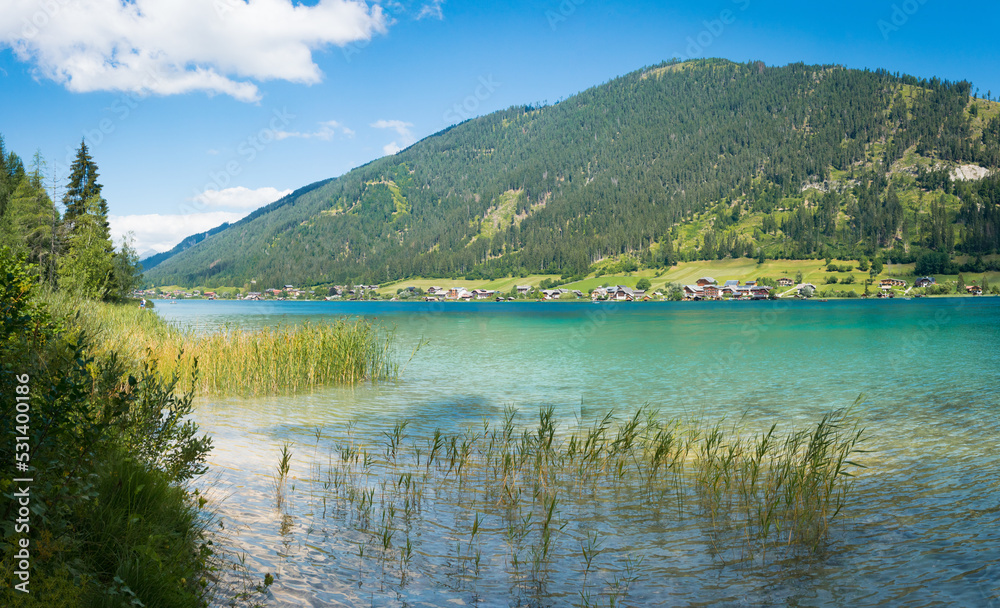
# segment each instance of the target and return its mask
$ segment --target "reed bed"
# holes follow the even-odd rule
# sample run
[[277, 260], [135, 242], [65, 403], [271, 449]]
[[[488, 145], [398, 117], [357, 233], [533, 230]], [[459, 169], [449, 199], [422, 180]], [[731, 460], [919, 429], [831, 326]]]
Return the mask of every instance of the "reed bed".
[[629, 522], [667, 519], [701, 522], [706, 550], [727, 562], [762, 564], [775, 554], [816, 554], [828, 545], [831, 525], [847, 506], [863, 432], [848, 410], [828, 413], [813, 427], [779, 435], [775, 426], [765, 433], [746, 432], [737, 424], [702, 428], [664, 419], [646, 407], [619, 421], [612, 412], [590, 423], [563, 430], [550, 407], [540, 409], [535, 425], [524, 425], [515, 409], [507, 409], [501, 418], [455, 433], [412, 434], [407, 420], [394, 423], [391, 429], [359, 435], [354, 427], [330, 445], [327, 463], [314, 462], [310, 477], [300, 489], [307, 493], [305, 510], [315, 518], [308, 528], [349, 543], [353, 550], [338, 552], [342, 559], [353, 559], [357, 587], [405, 595], [409, 579], [436, 581], [473, 596], [510, 593], [513, 604], [540, 605], [573, 589], [576, 605], [618, 605], [626, 601], [642, 575], [643, 555], [606, 550], [623, 535], [600, 532], [616, 526], [636, 536], [624, 542], [638, 547], [658, 541]]
[[48, 299], [54, 314], [68, 318], [83, 331], [94, 337], [96, 357], [115, 355], [137, 365], [148, 364], [166, 377], [194, 378], [193, 387], [197, 394], [234, 395], [257, 395], [303, 392], [325, 386], [392, 379], [398, 376], [398, 366], [394, 361], [392, 334], [367, 321], [342, 319], [327, 323], [312, 323], [265, 329], [230, 328], [202, 335], [168, 324], [153, 312], [130, 305], [118, 305], [75, 300], [53, 293]]

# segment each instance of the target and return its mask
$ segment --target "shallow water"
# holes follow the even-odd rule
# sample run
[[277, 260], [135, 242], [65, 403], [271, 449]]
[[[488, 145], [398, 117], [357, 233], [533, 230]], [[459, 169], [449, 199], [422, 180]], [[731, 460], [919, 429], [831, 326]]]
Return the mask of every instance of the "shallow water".
[[[175, 305], [157, 302], [157, 312], [171, 321], [206, 332], [224, 325], [270, 326], [347, 314], [368, 317], [395, 331], [402, 370], [398, 383], [327, 389], [306, 395], [243, 399], [200, 399], [197, 420], [215, 439], [211, 477], [217, 492], [231, 495], [219, 507], [237, 546], [256, 573], [275, 572], [272, 605], [582, 605], [581, 589], [592, 592], [591, 602], [606, 605], [630, 573], [637, 577], [618, 598], [626, 605], [940, 605], [1000, 606], [1000, 395], [1000, 298], [854, 302], [746, 302], [597, 305], [588, 303], [428, 304], [183, 301]], [[332, 447], [349, 439], [379, 452], [395, 422], [408, 419], [407, 442], [422, 441], [437, 428], [454, 433], [500, 421], [505, 405], [519, 408], [526, 425], [536, 420], [539, 406], [552, 405], [564, 429], [613, 409], [623, 418], [644, 404], [689, 423], [741, 420], [746, 427], [789, 431], [812, 426], [826, 411], [851, 405], [860, 394], [865, 400], [853, 410], [866, 428], [865, 453], [848, 508], [835, 521], [828, 544], [820, 553], [779, 553], [762, 563], [735, 563], [736, 551], [716, 553], [711, 530], [695, 511], [652, 502], [647, 495], [598, 487], [585, 499], [568, 497], [559, 506], [552, 553], [539, 586], [511, 576], [511, 551], [503, 542], [504, 518], [484, 510], [480, 573], [472, 576], [464, 540], [473, 515], [455, 504], [468, 497], [443, 485], [422, 513], [428, 525], [411, 529], [414, 555], [401, 584], [397, 535], [393, 561], [358, 556], [358, 544], [367, 542], [347, 516], [336, 515], [334, 495], [317, 480], [337, 460]], [[283, 442], [291, 442], [294, 455], [285, 505], [275, 508], [272, 474]], [[603, 550], [584, 580], [580, 556], [580, 541], [599, 531]]]

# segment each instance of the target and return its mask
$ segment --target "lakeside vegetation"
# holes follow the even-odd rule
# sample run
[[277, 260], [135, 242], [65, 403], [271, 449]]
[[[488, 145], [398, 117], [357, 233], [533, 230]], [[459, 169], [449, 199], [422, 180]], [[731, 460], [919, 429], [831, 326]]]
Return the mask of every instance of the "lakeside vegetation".
[[291, 461], [302, 457], [286, 444], [281, 448], [275, 478], [275, 506], [283, 514], [296, 502], [298, 511], [313, 513], [311, 530], [336, 539], [345, 586], [361, 590], [361, 596], [421, 598], [422, 585], [446, 575], [453, 590], [467, 590], [474, 596], [504, 597], [512, 604], [541, 604], [557, 586], [560, 598], [570, 593], [575, 606], [617, 605], [628, 598], [630, 584], [664, 564], [643, 564], [646, 529], [638, 522], [656, 521], [661, 532], [669, 521], [691, 520], [704, 536], [701, 542], [716, 560], [751, 567], [792, 556], [822, 552], [839, 517], [850, 509], [852, 478], [860, 468], [864, 431], [849, 409], [826, 414], [814, 425], [782, 434], [776, 424], [755, 433], [740, 422], [690, 425], [662, 418], [657, 411], [643, 407], [620, 418], [610, 411], [591, 420], [562, 425], [551, 406], [540, 408], [533, 424], [508, 407], [499, 421], [484, 420], [456, 433], [412, 429], [407, 420], [389, 421], [365, 432], [352, 428], [328, 444], [329, 454], [317, 456], [323, 433], [316, 431], [316, 446], [299, 445], [301, 452], [313, 453], [308, 476], [291, 491], [283, 484]]
[[[191, 396], [176, 392], [178, 379], [134, 371], [114, 356], [96, 357], [88, 335], [73, 328], [71, 320], [55, 315], [37, 295], [37, 280], [32, 270], [0, 247], [0, 334], [0, 391], [9, 397], [4, 400], [0, 431], [7, 439], [0, 446], [0, 460], [14, 464], [16, 454], [28, 454], [26, 469], [14, 476], [30, 478], [30, 482], [13, 482], [10, 474], [0, 481], [5, 500], [2, 509], [4, 532], [0, 570], [8, 583], [0, 593], [0, 603], [6, 606], [118, 606], [124, 604], [186, 608], [202, 605], [213, 552], [205, 536], [202, 503], [182, 489], [186, 481], [204, 472], [211, 441], [190, 422]], [[26, 579], [18, 571], [29, 572], [27, 594], [11, 586]], [[27, 489], [30, 497], [26, 510], [13, 494]], [[14, 395], [28, 396], [28, 406], [15, 409]], [[24, 527], [13, 524], [20, 517]]]
[[128, 297], [141, 280], [141, 268], [127, 239], [116, 249], [110, 239], [107, 202], [102, 196], [97, 167], [83, 142], [71, 169], [61, 216], [43, 187], [45, 162], [37, 153], [28, 172], [16, 154], [7, 154], [0, 137], [0, 394], [6, 396], [0, 408], [0, 458], [10, 469], [0, 482], [2, 527], [0, 573], [7, 582], [0, 591], [0, 605], [15, 607], [134, 607], [191, 608], [219, 602], [235, 605], [255, 604], [274, 578], [256, 583], [228, 548], [218, 546], [211, 505], [189, 483], [207, 471], [206, 459], [213, 443], [192, 420], [194, 392], [218, 394], [266, 394], [307, 390], [321, 385], [393, 378], [396, 374], [391, 335], [370, 323], [349, 321], [256, 331], [234, 329], [206, 336], [172, 327]]
[[253, 330], [232, 328], [203, 335], [170, 325], [154, 312], [142, 309], [134, 302], [125, 305], [84, 301], [55, 293], [47, 298], [54, 310], [63, 315], [79, 315], [75, 323], [93, 337], [97, 356], [116, 356], [134, 367], [148, 365], [163, 377], [193, 378], [192, 388], [196, 394], [237, 395], [264, 395], [313, 390], [323, 386], [395, 379], [398, 371], [391, 334], [370, 321], [341, 319], [332, 322], [304, 324]]

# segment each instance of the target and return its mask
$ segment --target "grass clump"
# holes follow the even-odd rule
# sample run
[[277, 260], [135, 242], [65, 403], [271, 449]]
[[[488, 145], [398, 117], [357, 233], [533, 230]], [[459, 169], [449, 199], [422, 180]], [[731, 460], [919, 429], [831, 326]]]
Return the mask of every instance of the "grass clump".
[[199, 394], [255, 395], [297, 392], [334, 384], [350, 384], [396, 378], [399, 368], [392, 358], [392, 336], [370, 322], [359, 320], [348, 320], [255, 330], [229, 329], [201, 335], [172, 326], [152, 312], [130, 304], [113, 304], [79, 300], [54, 294], [47, 298], [56, 315], [76, 317], [74, 324], [94, 337], [94, 356], [101, 358], [113, 353], [138, 368], [146, 361], [165, 378], [197, 376], [193, 389]]

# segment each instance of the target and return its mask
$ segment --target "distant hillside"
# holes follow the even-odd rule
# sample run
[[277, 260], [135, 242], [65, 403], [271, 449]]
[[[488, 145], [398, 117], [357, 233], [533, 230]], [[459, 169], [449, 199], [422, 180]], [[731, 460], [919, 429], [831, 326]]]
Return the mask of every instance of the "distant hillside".
[[970, 98], [970, 85], [830, 66], [739, 64], [719, 59], [664, 64], [628, 74], [549, 107], [515, 107], [462, 123], [337, 178], [305, 188], [173, 256], [146, 273], [155, 284], [243, 285], [254, 278], [259, 286], [337, 282], [379, 282], [416, 275], [490, 277], [535, 272], [579, 275], [600, 264], [664, 265], [675, 261], [746, 256], [774, 258], [889, 256], [898, 261], [927, 250], [981, 254], [1000, 250], [1000, 176], [956, 182], [951, 171], [962, 164], [964, 176], [979, 177], [1000, 167], [1000, 103]]
[[[207, 231], [189, 236], [184, 239], [177, 245], [168, 251], [149, 256], [141, 260], [144, 271], [148, 271], [181, 252], [190, 248], [204, 240], [208, 237], [217, 234], [232, 225], [228, 222]], [[264, 214], [269, 213], [282, 206], [293, 201], [299, 196], [329, 182], [331, 180], [324, 180], [299, 189], [272, 203], [256, 210], [241, 220], [237, 224], [248, 222]]]
[[142, 259], [141, 262], [144, 270], [148, 271], [155, 267], [164, 261], [202, 241], [209, 236], [216, 234], [229, 227], [230, 225], [228, 222], [204, 232], [192, 235], [187, 237], [174, 247], [167, 251], [151, 255]]

